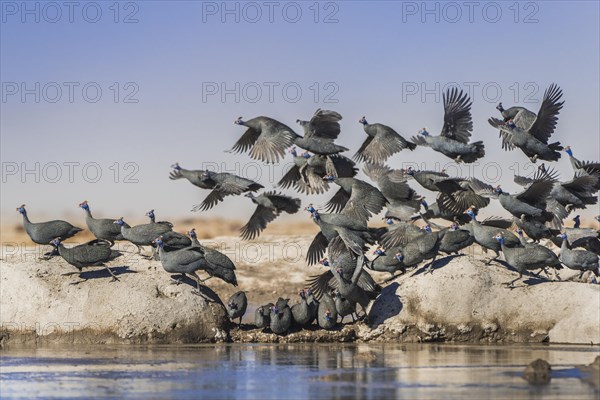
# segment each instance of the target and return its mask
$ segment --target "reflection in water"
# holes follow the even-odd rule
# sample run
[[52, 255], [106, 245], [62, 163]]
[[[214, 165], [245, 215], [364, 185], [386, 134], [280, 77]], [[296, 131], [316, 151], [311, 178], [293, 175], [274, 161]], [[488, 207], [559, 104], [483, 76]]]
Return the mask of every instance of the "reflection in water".
[[[1, 351], [0, 387], [2, 398], [44, 396], [68, 397], [72, 396], [128, 398], [148, 397], [155, 398], [325, 398], [329, 399], [360, 398], [541, 398], [572, 399], [595, 398], [600, 394], [579, 379], [580, 371], [573, 366], [591, 363], [600, 351], [594, 347], [534, 345], [501, 346], [432, 344], [422, 345], [378, 344], [278, 344], [241, 345], [155, 346], [99, 346], [79, 348], [47, 347], [32, 349], [10, 347]], [[531, 387], [521, 377], [524, 366], [536, 358], [546, 359], [553, 367], [553, 379], [549, 386], [539, 388]]]

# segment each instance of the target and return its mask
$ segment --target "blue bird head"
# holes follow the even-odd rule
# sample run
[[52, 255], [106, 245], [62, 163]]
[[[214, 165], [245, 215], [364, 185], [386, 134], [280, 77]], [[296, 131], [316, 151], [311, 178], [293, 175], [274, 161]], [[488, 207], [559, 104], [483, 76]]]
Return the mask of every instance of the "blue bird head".
[[378, 246], [373, 252], [373, 254], [380, 256], [385, 255], [385, 253], [384, 249], [380, 246]]
[[297, 152], [296, 147], [292, 147], [289, 151], [289, 152], [293, 157], [297, 157]]
[[363, 116], [359, 121], [359, 123], [364, 124], [362, 125], [366, 125], [368, 124], [365, 116]]
[[523, 232], [521, 228], [517, 227], [515, 230], [515, 231], [519, 236], [523, 236]]
[[320, 260], [319, 263], [324, 266], [329, 266], [329, 263], [328, 258], [324, 258]]
[[302, 153], [302, 157], [305, 159], [307, 159], [311, 158], [311, 154], [307, 151], [306, 151]]
[[311, 204], [310, 202], [306, 208], [305, 206], [305, 210], [311, 213], [314, 213], [316, 210], [313, 206], [312, 202]]
[[387, 225], [392, 225], [394, 224], [394, 220], [391, 218], [386, 218], [385, 221]]
[[337, 266], [336, 271], [340, 276], [343, 276], [343, 272], [342, 268], [338, 267]]
[[145, 215], [149, 217], [152, 222], [155, 222], [155, 218], [154, 209], [153, 209], [149, 211], [145, 214]]
[[298, 292], [298, 293], [301, 298], [301, 299], [305, 299], [306, 296], [305, 289], [303, 289]]
[[306, 296], [312, 296], [312, 292], [310, 288], [306, 289], [305, 292]]
[[421, 204], [427, 211], [429, 207], [427, 201], [424, 199], [422, 199]]
[[188, 236], [193, 239], [197, 239], [197, 235], [195, 231], [195, 228], [193, 228], [188, 232]]
[[418, 133], [424, 136], [429, 136], [429, 133], [425, 127], [420, 130], [419, 131]]
[[325, 313], [325, 318], [327, 321], [331, 321], [332, 317], [331, 319], [331, 312], [328, 308]]
[[278, 314], [279, 312], [279, 311], [278, 307], [274, 306], [273, 307], [272, 305], [271, 310], [274, 314]]
[[335, 176], [332, 175], [332, 174], [328, 174], [324, 176], [323, 179], [324, 180], [329, 182], [333, 182], [335, 180]]
[[423, 229], [425, 232], [430, 233], [432, 232], [431, 226], [429, 225], [425, 225]]
[[118, 226], [123, 226], [125, 223], [123, 219], [123, 217], [122, 217], [118, 219], [113, 222], [115, 224], [120, 225]]
[[415, 171], [412, 167], [408, 167], [405, 171], [406, 174], [410, 176], [414, 176], [415, 172]]
[[181, 170], [181, 168], [177, 162], [175, 163], [172, 165], [171, 164], [171, 168], [175, 170], [176, 171]]
[[86, 200], [84, 201], [83, 202], [79, 204], [79, 207], [87, 211], [88, 209], [89, 211], [89, 208], [88, 201]]
[[572, 157], [573, 155], [573, 154], [572, 150], [570, 146], [565, 146], [564, 149], [567, 154]]
[[493, 237], [502, 245], [503, 243], [504, 245], [504, 237], [500, 233]]
[[494, 192], [498, 194], [500, 194], [504, 193], [503, 190], [502, 190], [500, 185], [498, 185], [495, 189], [494, 187]]
[[453, 222], [450, 227], [451, 232], [452, 231], [454, 231], [458, 230], [459, 227], [457, 223]]
[[475, 213], [473, 209], [474, 208], [470, 208], [466, 210], [465, 213], [474, 220], [476, 216], [475, 217]]
[[564, 232], [559, 235], [559, 236], [562, 240], [566, 240], [567, 238], [567, 236]]
[[395, 259], [400, 262], [403, 262], [404, 258], [404, 255], [401, 253], [399, 252], [395, 254]]
[[241, 116], [237, 118], [234, 122], [234, 124], [239, 125], [244, 125], [245, 123], [242, 118]]
[[61, 243], [60, 238], [57, 238], [53, 239], [53, 240], [49, 242], [49, 244], [55, 247], [58, 247], [60, 244]]
[[25, 206], [23, 203], [22, 205], [16, 208], [16, 209], [19, 213], [25, 215], [26, 213]]
[[496, 107], [497, 110], [501, 112], [505, 111], [504, 110], [502, 103], [500, 102]]
[[162, 239], [162, 236], [160, 236], [153, 240], [152, 243], [157, 245], [158, 247], [162, 248], [164, 245], [164, 243]]

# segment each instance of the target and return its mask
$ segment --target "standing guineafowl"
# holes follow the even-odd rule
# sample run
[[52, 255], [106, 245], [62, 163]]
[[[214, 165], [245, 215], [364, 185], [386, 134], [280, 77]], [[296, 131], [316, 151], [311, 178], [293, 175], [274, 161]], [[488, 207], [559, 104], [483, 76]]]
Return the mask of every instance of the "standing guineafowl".
[[568, 246], [566, 234], [562, 233], [560, 237], [562, 241], [559, 258], [562, 263], [570, 269], [581, 271], [578, 278], [580, 279], [585, 271], [591, 271], [598, 277], [600, 275], [598, 255], [592, 252], [585, 250], [571, 250]]
[[417, 146], [413, 143], [409, 142], [394, 130], [390, 127], [379, 123], [369, 124], [364, 116], [359, 121], [363, 126], [364, 131], [368, 136], [362, 144], [352, 159], [359, 161], [366, 161], [371, 163], [380, 164], [385, 163], [388, 158], [394, 154], [404, 149], [414, 150]]
[[557, 256], [550, 250], [543, 246], [531, 243], [531, 246], [523, 247], [516, 247], [510, 248], [506, 246], [503, 235], [500, 233], [494, 237], [499, 243], [506, 262], [512, 267], [516, 269], [519, 275], [516, 279], [505, 283], [510, 287], [523, 276], [526, 271], [542, 269], [545, 271], [547, 267], [562, 268], [561, 264]]
[[[192, 275], [196, 281], [196, 290], [191, 292], [202, 297], [206, 300], [210, 300], [207, 296], [203, 295], [200, 289], [202, 281], [195, 271], [201, 270], [205, 270], [207, 264], [204, 255], [204, 251], [200, 248], [194, 246], [182, 249], [170, 251], [165, 251], [163, 241], [159, 237], [154, 240], [159, 249], [160, 261], [165, 271], [175, 274], [180, 274], [185, 277], [188, 274]], [[175, 283], [179, 284], [181, 280], [174, 280]]]
[[266, 228], [267, 224], [275, 219], [283, 212], [290, 214], [296, 213], [300, 207], [300, 199], [289, 197], [274, 191], [269, 191], [256, 196], [251, 193], [244, 195], [250, 198], [257, 206], [255, 210], [247, 224], [241, 228], [241, 238], [245, 240], [251, 240], [255, 238]]
[[98, 239], [103, 239], [113, 243], [118, 240], [124, 240], [120, 227], [114, 223], [116, 219], [97, 219], [93, 217], [87, 200], [86, 200], [78, 205], [85, 211], [85, 219], [87, 227], [94, 235]]
[[481, 140], [473, 143], [469, 143], [473, 126], [470, 109], [472, 104], [466, 92], [460, 91], [456, 88], [451, 88], [443, 95], [444, 107], [444, 124], [440, 135], [436, 136], [431, 136], [424, 127], [420, 132], [418, 136], [411, 138], [416, 145], [431, 147], [434, 151], [441, 153], [457, 162], [472, 163], [485, 156], [484, 144]]
[[[15, 209], [23, 216], [23, 225], [25, 230], [32, 241], [37, 244], [48, 245], [53, 240], [57, 238], [63, 241], [75, 235], [82, 230], [63, 220], [55, 220], [37, 223], [32, 223], [29, 219], [24, 204]], [[51, 256], [59, 254], [55, 251], [48, 253], [44, 256]]]
[[[194, 228], [187, 232], [192, 241], [192, 246], [200, 247], [204, 254], [207, 264], [205, 271], [209, 274], [210, 277], [216, 277], [234, 286], [237, 286], [237, 279], [235, 273], [236, 268], [233, 262], [229, 257], [215, 249], [201, 245], [197, 238], [197, 236]], [[210, 279], [208, 278], [204, 280]]]
[[154, 239], [162, 235], [167, 232], [171, 231], [171, 227], [165, 224], [157, 223], [142, 224], [131, 227], [125, 223], [122, 217], [113, 222], [120, 227], [123, 238], [137, 246], [138, 250], [138, 254], [141, 254], [141, 246], [152, 246], [154, 243]]
[[114, 273], [105, 263], [114, 259], [122, 255], [119, 251], [111, 249], [111, 243], [105, 240], [97, 239], [87, 243], [68, 248], [61, 243], [60, 239], [56, 238], [49, 243], [56, 247], [61, 257], [70, 264], [76, 267], [81, 274], [83, 268], [93, 266], [104, 266], [113, 278], [112, 281], [119, 280]]
[[333, 329], [337, 323], [338, 316], [334, 300], [328, 293], [324, 293], [319, 304], [318, 309], [317, 320], [318, 324], [322, 329], [329, 330]]
[[239, 291], [231, 296], [227, 302], [226, 307], [227, 312], [229, 317], [232, 321], [235, 319], [239, 318], [239, 322], [238, 325], [241, 326], [242, 317], [245, 313], [247, 309], [248, 304], [246, 295], [244, 291]]

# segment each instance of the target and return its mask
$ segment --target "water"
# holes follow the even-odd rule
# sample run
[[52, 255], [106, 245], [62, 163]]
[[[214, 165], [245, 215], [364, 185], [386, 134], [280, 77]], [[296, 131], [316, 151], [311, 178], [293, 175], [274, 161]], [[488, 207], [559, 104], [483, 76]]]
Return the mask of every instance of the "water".
[[[171, 398], [314, 399], [378, 398], [429, 399], [480, 399], [491, 398], [514, 399], [591, 399], [600, 398], [600, 392], [578, 378], [584, 375], [573, 366], [591, 363], [600, 352], [597, 347], [580, 346], [524, 345], [498, 346], [494, 345], [380, 344], [343, 344], [229, 345], [218, 344], [185, 346], [117, 346], [17, 348], [12, 346], [0, 351], [0, 394], [3, 399], [44, 397], [77, 398]], [[551, 362], [553, 370], [552, 382], [544, 387], [532, 387], [521, 376], [524, 366], [538, 357]]]

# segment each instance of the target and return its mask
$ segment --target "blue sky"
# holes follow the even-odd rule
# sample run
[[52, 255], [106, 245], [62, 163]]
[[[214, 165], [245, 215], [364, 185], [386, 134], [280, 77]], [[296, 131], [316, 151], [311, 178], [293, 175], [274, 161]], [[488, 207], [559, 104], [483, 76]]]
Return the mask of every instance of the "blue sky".
[[[115, 2], [75, 2], [71, 14], [63, 2], [1, 2], [0, 34], [2, 197], [2, 221], [16, 218], [15, 207], [25, 202], [32, 218], [82, 218], [76, 204], [87, 199], [96, 215], [136, 219], [153, 207], [162, 219], [195, 216], [189, 210], [207, 194], [185, 182], [168, 180], [170, 165], [177, 161], [184, 167], [193, 169], [211, 166], [255, 177], [269, 189], [282, 176], [283, 166], [265, 167], [247, 156], [225, 153], [244, 131], [231, 123], [239, 116], [269, 115], [293, 127], [297, 118], [308, 119], [317, 107], [335, 109], [344, 116], [339, 142], [355, 151], [365, 137], [358, 120], [364, 114], [370, 122], [386, 123], [408, 138], [425, 125], [433, 134], [440, 131], [442, 118], [441, 90], [452, 82], [472, 91], [474, 126], [473, 140], [484, 140], [487, 154], [479, 165], [470, 170], [463, 166], [456, 173], [481, 177], [501, 168], [498, 180], [510, 193], [518, 190], [511, 180], [514, 171], [529, 172], [527, 158], [519, 151], [503, 152], [497, 132], [486, 123], [500, 99], [505, 105], [522, 104], [536, 112], [545, 89], [554, 81], [562, 87], [566, 102], [553, 139], [572, 146], [578, 159], [600, 160], [599, 137], [599, 2], [476, 2], [470, 11], [466, 2], [273, 2], [272, 22], [269, 15], [269, 2], [227, 2], [228, 15], [222, 2], [179, 1]], [[419, 162], [429, 169], [453, 163], [424, 147], [411, 152], [403, 151], [388, 162], [396, 168], [407, 162]], [[247, 198], [230, 198], [209, 212], [212, 216], [246, 218], [254, 208]], [[565, 156], [556, 165], [566, 181], [572, 172]], [[332, 193], [309, 199], [321, 205]], [[582, 214], [598, 215], [598, 208]], [[230, 91], [223, 98], [222, 87]], [[489, 210], [501, 214], [497, 206]]]

